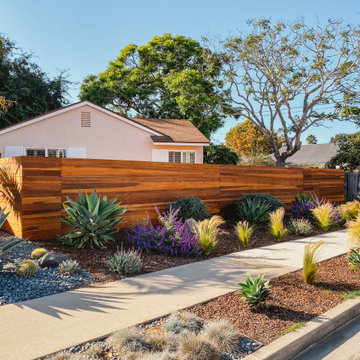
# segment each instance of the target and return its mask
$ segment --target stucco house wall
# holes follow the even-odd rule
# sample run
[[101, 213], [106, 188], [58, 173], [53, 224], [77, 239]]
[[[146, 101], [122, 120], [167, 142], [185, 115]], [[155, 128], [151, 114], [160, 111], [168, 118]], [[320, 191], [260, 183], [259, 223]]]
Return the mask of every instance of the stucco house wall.
[[[74, 109], [55, 115], [43, 120], [12, 130], [0, 135], [0, 153], [5, 157], [5, 146], [22, 146], [31, 149], [53, 149], [86, 148], [86, 158], [99, 159], [129, 160], [150, 161], [158, 160], [154, 158], [154, 149], [163, 150], [173, 150], [196, 151], [195, 163], [203, 163], [203, 146], [154, 145], [151, 137], [152, 133], [140, 125], [136, 126], [118, 119], [114, 117], [85, 104]], [[81, 127], [81, 112], [90, 112], [91, 127]]]

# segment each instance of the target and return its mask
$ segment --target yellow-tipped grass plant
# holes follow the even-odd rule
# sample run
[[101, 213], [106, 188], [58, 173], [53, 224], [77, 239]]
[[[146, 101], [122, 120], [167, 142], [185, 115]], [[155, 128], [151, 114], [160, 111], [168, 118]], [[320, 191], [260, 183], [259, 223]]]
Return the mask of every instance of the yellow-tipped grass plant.
[[303, 268], [303, 279], [305, 283], [311, 284], [314, 282], [316, 275], [318, 271], [318, 266], [316, 262], [316, 258], [317, 252], [319, 248], [323, 243], [322, 239], [321, 241], [316, 242], [307, 244], [304, 249]]
[[195, 232], [198, 238], [199, 244], [200, 247], [206, 256], [210, 254], [216, 246], [218, 239], [218, 235], [220, 231], [219, 227], [225, 222], [221, 217], [216, 215], [206, 220], [200, 221], [195, 224]]
[[353, 200], [355, 201], [347, 202], [344, 204], [339, 205], [338, 210], [339, 208], [340, 217], [346, 221], [346, 222], [352, 220], [356, 219], [359, 214], [360, 210], [360, 201], [356, 200]]
[[288, 233], [288, 229], [284, 226], [284, 221], [283, 223], [285, 212], [285, 211], [283, 207], [281, 207], [274, 211], [269, 214], [270, 222], [270, 231], [277, 241], [281, 241], [286, 237]]
[[350, 249], [360, 249], [360, 216], [359, 214], [355, 220], [348, 221], [346, 224], [347, 228], [348, 240], [348, 245]]
[[251, 226], [249, 226], [249, 222], [247, 221], [239, 221], [236, 226], [235, 229], [237, 236], [243, 246], [246, 247], [248, 246], [251, 235], [252, 237], [253, 231], [253, 227]]
[[328, 230], [333, 223], [332, 216], [334, 209], [333, 205], [330, 203], [326, 203], [321, 205], [320, 205], [312, 210], [314, 216], [317, 222], [317, 225], [323, 230]]

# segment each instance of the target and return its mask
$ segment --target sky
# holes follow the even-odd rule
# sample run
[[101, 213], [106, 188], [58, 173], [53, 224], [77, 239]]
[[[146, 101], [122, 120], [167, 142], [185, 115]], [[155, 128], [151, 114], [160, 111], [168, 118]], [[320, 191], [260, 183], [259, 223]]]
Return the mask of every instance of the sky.
[[[360, 2], [353, 0], [304, 0], [300, 1], [266, 0], [135, 0], [128, 1], [120, 0], [0, 0], [0, 32], [16, 42], [24, 51], [34, 53], [33, 60], [50, 76], [57, 75], [62, 68], [68, 71], [70, 79], [74, 84], [70, 92], [70, 102], [78, 101], [79, 87], [83, 78], [89, 74], [98, 74], [106, 69], [109, 61], [115, 59], [122, 48], [131, 43], [141, 45], [145, 44], [155, 36], [166, 33], [188, 36], [200, 41], [202, 36], [217, 36], [221, 38], [247, 30], [246, 19], [269, 18], [275, 21], [281, 20], [290, 22], [302, 16], [307, 24], [324, 23], [330, 18], [341, 18], [344, 22], [356, 25], [360, 24]], [[338, 133], [351, 133], [358, 130], [352, 123], [334, 122], [332, 126], [311, 129], [304, 137], [311, 133], [317, 137], [319, 143], [328, 142], [332, 136]], [[238, 120], [226, 119], [225, 125], [212, 136], [211, 140], [216, 143], [223, 143], [226, 132], [238, 123]]]

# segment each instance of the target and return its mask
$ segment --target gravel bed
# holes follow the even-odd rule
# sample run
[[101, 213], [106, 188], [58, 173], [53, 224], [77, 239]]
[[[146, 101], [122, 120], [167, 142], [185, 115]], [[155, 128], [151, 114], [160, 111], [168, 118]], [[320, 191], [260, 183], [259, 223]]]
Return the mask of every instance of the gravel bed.
[[[95, 279], [93, 275], [85, 271], [68, 276], [63, 275], [58, 272], [57, 268], [39, 268], [38, 272], [33, 276], [17, 276], [13, 269], [5, 269], [0, 272], [0, 305], [28, 300], [58, 293], [70, 290], [86, 284]], [[29, 242], [24, 242], [2, 256], [1, 260], [2, 264], [9, 264], [17, 265], [21, 262], [30, 258], [31, 253], [37, 246]]]

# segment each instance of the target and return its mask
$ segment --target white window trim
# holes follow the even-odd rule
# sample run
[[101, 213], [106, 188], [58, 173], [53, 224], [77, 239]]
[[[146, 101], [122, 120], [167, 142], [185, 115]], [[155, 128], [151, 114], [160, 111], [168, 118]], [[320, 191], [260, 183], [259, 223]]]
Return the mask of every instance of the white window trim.
[[54, 147], [50, 148], [34, 147], [26, 147], [25, 149], [24, 147], [24, 152], [25, 156], [29, 156], [27, 154], [27, 150], [45, 150], [45, 157], [49, 157], [48, 154], [48, 150], [66, 150], [66, 158], [68, 155], [68, 148], [62, 148]]
[[[168, 160], [169, 158], [169, 153], [172, 152], [180, 152], [181, 154], [181, 162], [179, 163], [188, 164], [193, 164], [191, 163], [187, 163], [183, 162], [183, 153], [192, 152], [194, 153], [194, 164], [196, 164], [197, 163], [196, 150], [190, 149], [186, 150], [168, 150]], [[173, 163], [175, 163], [174, 161]]]

